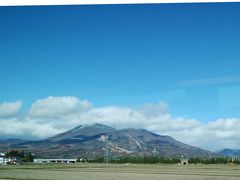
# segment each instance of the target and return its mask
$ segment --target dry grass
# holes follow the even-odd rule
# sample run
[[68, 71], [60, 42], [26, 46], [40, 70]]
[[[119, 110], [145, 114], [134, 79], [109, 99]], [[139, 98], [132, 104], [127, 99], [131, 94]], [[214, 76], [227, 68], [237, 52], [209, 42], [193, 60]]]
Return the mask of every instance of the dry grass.
[[240, 165], [190, 165], [186, 166], [176, 165], [136, 165], [132, 164], [126, 165], [122, 164], [122, 165], [111, 164], [107, 165], [101, 164], [46, 164], [42, 165], [37, 165], [15, 166], [0, 166], [0, 179], [70, 179], [105, 180], [143, 180], [147, 179], [156, 180], [201, 180], [205, 179], [210, 180], [235, 180], [240, 179]]

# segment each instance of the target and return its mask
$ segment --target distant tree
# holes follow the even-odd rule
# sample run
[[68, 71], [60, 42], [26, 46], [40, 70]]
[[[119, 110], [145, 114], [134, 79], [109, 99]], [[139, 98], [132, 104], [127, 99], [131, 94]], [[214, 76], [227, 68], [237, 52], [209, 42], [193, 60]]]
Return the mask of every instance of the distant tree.
[[23, 150], [21, 150], [19, 154], [20, 154], [20, 158], [24, 158], [25, 155]]
[[11, 156], [23, 158], [24, 157], [24, 153], [25, 152], [16, 150], [12, 150], [8, 152], [5, 154], [5, 157], [11, 157]]
[[30, 152], [24, 157], [23, 161], [28, 162], [33, 162], [33, 157], [31, 152]]
[[234, 160], [232, 162], [235, 164], [240, 164], [240, 159], [238, 158], [234, 158]]
[[103, 157], [99, 157], [95, 159], [94, 159], [88, 162], [99, 163], [103, 163], [104, 162], [104, 158]]
[[23, 150], [12, 150], [10, 151], [5, 154], [5, 157], [19, 157], [22, 161], [27, 162], [33, 162], [33, 157], [31, 152], [29, 152], [26, 156]]

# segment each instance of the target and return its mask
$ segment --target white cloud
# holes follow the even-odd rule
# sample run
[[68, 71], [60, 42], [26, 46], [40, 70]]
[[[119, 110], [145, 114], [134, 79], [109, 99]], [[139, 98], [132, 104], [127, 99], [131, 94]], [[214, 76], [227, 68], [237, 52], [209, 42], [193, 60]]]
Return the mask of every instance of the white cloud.
[[224, 77], [218, 77], [212, 78], [198, 79], [182, 81], [177, 83], [178, 85], [183, 86], [196, 86], [209, 85], [213, 85], [227, 83], [240, 82], [240, 76], [228, 76]]
[[1, 124], [0, 129], [0, 134], [1, 136], [10, 137], [25, 138], [29, 139], [34, 138], [46, 138], [54, 135], [63, 131], [63, 129], [60, 129], [54, 128], [52, 124], [51, 123], [41, 124], [38, 123], [31, 119], [25, 118], [27, 119], [22, 120], [18, 118], [9, 118], [7, 119], [0, 119]]
[[140, 109], [140, 111], [144, 113], [145, 115], [153, 117], [154, 116], [162, 115], [167, 113], [169, 111], [169, 107], [167, 103], [163, 102], [160, 102], [156, 104], [150, 103], [144, 104]]
[[46, 118], [50, 118], [59, 117], [63, 115], [66, 115], [78, 112], [87, 110], [91, 108], [91, 103], [85, 100], [81, 101], [78, 98], [74, 97], [67, 96], [63, 97], [54, 97], [50, 96], [49, 98], [43, 99], [38, 100], [32, 104], [32, 106], [29, 112], [30, 115], [36, 117]]
[[132, 108], [115, 106], [96, 107], [92, 107], [90, 102], [85, 100], [80, 100], [76, 97], [48, 97], [48, 98], [35, 101], [28, 114], [21, 118], [16, 117], [4, 117], [0, 118], [1, 125], [0, 128], [0, 136], [17, 136], [45, 138], [70, 129], [82, 124], [102, 123], [114, 127], [118, 129], [123, 128], [143, 128], [162, 135], [169, 135], [182, 142], [209, 150], [216, 150], [224, 148], [240, 148], [240, 143], [238, 139], [240, 136], [240, 119], [235, 118], [223, 119], [219, 119], [205, 124], [198, 120], [194, 119], [187, 119], [180, 117], [174, 119], [169, 111], [168, 104], [161, 102], [154, 104], [146, 104], [141, 107], [136, 109]]
[[189, 144], [211, 150], [217, 150], [225, 148], [235, 148], [239, 149], [240, 147], [239, 137], [240, 135], [239, 128], [240, 130], [240, 119], [234, 118], [230, 118], [232, 119], [220, 119], [210, 122], [207, 124], [203, 124], [198, 121], [196, 121], [200, 123], [192, 127], [179, 130], [174, 129], [169, 129], [166, 133], [178, 139], [179, 140]]
[[20, 112], [20, 111], [22, 107], [22, 103], [21, 101], [18, 101], [14, 102], [5, 102], [1, 104], [0, 105], [0, 117], [4, 117], [13, 116]]

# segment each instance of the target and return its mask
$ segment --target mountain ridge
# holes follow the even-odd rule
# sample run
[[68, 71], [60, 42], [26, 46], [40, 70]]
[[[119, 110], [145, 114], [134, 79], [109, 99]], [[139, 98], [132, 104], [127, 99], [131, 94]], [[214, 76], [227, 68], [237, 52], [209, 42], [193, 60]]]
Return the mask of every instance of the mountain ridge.
[[[10, 143], [11, 148], [16, 149], [22, 149], [27, 151], [31, 151], [39, 157], [50, 158], [61, 158], [80, 157], [91, 158], [102, 157], [104, 153], [105, 142], [101, 141], [101, 136], [109, 136], [109, 151], [111, 155], [115, 157], [120, 156], [179, 156], [183, 155], [187, 157], [200, 156], [214, 156], [215, 153], [182, 143], [167, 135], [160, 135], [144, 129], [127, 128], [118, 130], [102, 124], [97, 123], [92, 125], [81, 125], [69, 130], [46, 139], [37, 141], [28, 141], [22, 140], [18, 143], [16, 139], [13, 143]], [[4, 143], [0, 141], [0, 151], [6, 150], [9, 146], [6, 142]]]
[[226, 148], [221, 150], [220, 150], [216, 152], [217, 154], [230, 157], [239, 157], [240, 155], [240, 149], [232, 149]]

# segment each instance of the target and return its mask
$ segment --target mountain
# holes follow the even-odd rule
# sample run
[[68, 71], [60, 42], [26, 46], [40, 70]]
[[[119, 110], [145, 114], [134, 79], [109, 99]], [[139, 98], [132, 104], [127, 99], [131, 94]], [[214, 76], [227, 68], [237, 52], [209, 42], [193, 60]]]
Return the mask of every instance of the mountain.
[[9, 140], [0, 141], [0, 152], [9, 149], [21, 149], [32, 152], [39, 157], [48, 158], [70, 158], [85, 157], [87, 158], [102, 157], [104, 153], [104, 149], [106, 145], [106, 142], [102, 141], [100, 137], [108, 136], [109, 151], [112, 157], [113, 156], [179, 156], [183, 155], [187, 157], [198, 156], [209, 156], [214, 155], [214, 153], [182, 143], [169, 136], [162, 136], [143, 129], [135, 129], [131, 128], [118, 130], [102, 124], [96, 124], [92, 125], [82, 125], [70, 130], [40, 141]]
[[239, 158], [240, 154], [240, 150], [230, 149], [225, 149], [215, 152], [218, 153], [220, 155], [232, 157], [234, 157], [238, 156]]

